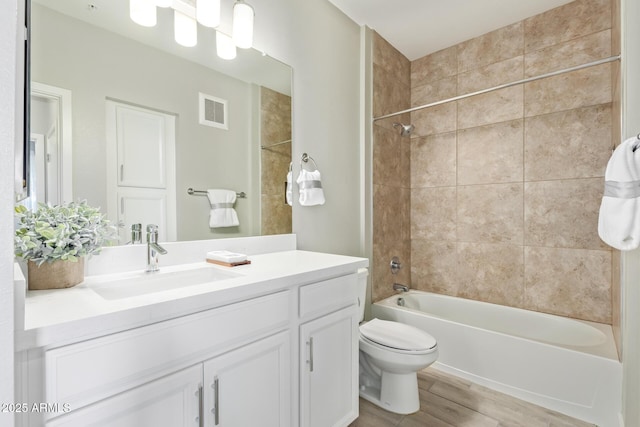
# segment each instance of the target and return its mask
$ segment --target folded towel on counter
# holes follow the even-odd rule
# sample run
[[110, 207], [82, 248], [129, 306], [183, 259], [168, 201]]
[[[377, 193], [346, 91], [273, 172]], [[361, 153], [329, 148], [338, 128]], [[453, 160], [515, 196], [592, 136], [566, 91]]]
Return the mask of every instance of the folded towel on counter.
[[640, 247], [640, 149], [634, 152], [633, 147], [640, 142], [637, 137], [626, 140], [616, 148], [607, 165], [605, 173], [605, 188], [599, 212], [598, 232], [601, 239], [610, 246], [620, 250], [632, 250]]
[[296, 181], [299, 187], [299, 201], [302, 206], [307, 206], [322, 205], [325, 203], [325, 199], [322, 187], [321, 178], [321, 173], [317, 170], [313, 171], [309, 171], [302, 169]]
[[236, 200], [236, 192], [234, 191], [222, 189], [207, 189], [207, 194], [211, 207], [209, 219], [209, 224], [210, 228], [217, 228], [238, 226], [239, 222], [237, 214], [233, 206]]
[[287, 174], [286, 181], [286, 190], [285, 194], [286, 198], [286, 203], [290, 206], [294, 205], [293, 204], [293, 178], [292, 165], [290, 162], [289, 170]]

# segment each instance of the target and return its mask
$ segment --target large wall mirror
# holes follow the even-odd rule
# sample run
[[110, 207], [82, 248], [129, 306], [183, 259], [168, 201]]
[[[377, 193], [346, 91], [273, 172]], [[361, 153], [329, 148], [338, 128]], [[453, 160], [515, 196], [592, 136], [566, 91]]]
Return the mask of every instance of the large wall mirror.
[[[238, 49], [235, 60], [223, 60], [216, 56], [215, 31], [198, 25], [198, 45], [188, 49], [173, 41], [173, 15], [171, 9], [158, 8], [156, 27], [140, 27], [129, 19], [129, 0], [31, 0], [31, 76], [30, 135], [26, 154], [31, 158], [29, 203], [42, 202], [57, 203], [84, 200], [106, 212], [112, 221], [124, 223], [121, 242], [126, 244], [131, 223], [159, 222], [165, 225], [163, 240], [189, 240], [285, 233], [291, 232], [291, 208], [285, 201], [285, 181], [291, 159], [291, 67], [253, 49]], [[225, 189], [245, 194], [234, 203], [240, 225], [223, 227], [211, 223], [208, 189]], [[222, 7], [232, 8], [232, 3], [222, 0]]]

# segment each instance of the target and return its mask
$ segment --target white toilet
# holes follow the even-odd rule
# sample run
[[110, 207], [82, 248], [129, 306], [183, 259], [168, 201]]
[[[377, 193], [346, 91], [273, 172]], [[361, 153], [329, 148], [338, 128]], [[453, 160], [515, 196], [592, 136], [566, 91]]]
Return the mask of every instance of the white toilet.
[[418, 411], [420, 406], [417, 379], [417, 371], [425, 368], [435, 362], [438, 356], [437, 342], [431, 335], [415, 327], [402, 323], [377, 319], [363, 323], [368, 271], [364, 269], [359, 272], [360, 328], [359, 347], [360, 351], [359, 384], [361, 397], [388, 411], [401, 414], [408, 414]]

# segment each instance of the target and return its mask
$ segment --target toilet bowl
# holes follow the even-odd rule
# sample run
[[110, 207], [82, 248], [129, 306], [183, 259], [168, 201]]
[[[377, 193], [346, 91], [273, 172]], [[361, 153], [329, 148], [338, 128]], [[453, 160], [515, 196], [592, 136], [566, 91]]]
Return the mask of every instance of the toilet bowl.
[[[388, 411], [401, 414], [409, 414], [418, 411], [420, 407], [417, 378], [417, 372], [427, 367], [437, 360], [438, 354], [437, 342], [431, 335], [417, 328], [403, 323], [376, 319], [361, 323], [359, 342], [359, 388], [361, 397]], [[361, 322], [364, 317], [364, 306], [368, 271], [365, 269], [359, 272]]]

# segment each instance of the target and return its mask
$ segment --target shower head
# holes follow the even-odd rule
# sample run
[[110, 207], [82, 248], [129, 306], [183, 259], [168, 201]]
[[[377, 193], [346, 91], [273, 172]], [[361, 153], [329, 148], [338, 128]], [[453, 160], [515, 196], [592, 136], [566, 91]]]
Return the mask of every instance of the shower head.
[[401, 123], [395, 122], [397, 123], [393, 123], [393, 127], [395, 128], [400, 127], [401, 129], [401, 136], [410, 136], [415, 127], [411, 124], [406, 125]]

